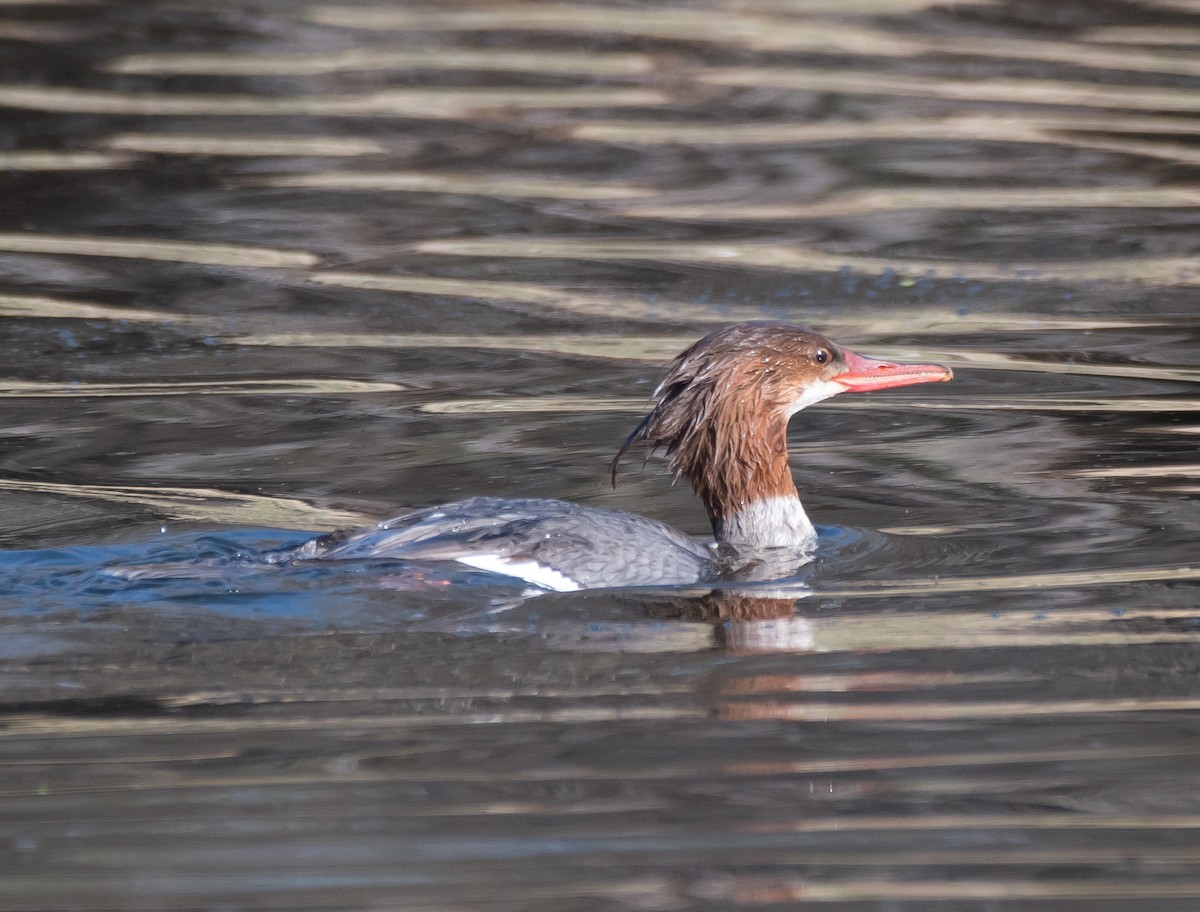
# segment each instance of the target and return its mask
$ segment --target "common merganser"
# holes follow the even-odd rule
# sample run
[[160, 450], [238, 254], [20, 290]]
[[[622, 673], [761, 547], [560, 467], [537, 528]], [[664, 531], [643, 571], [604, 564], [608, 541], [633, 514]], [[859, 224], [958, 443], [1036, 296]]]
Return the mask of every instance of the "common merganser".
[[620, 460], [635, 442], [645, 440], [650, 450], [664, 449], [676, 476], [685, 478], [707, 509], [717, 544], [705, 546], [670, 526], [636, 514], [548, 499], [474, 498], [406, 513], [365, 530], [332, 533], [277, 556], [287, 561], [392, 558], [410, 561], [445, 560], [525, 581], [549, 591], [693, 584], [716, 580], [722, 573], [721, 545], [737, 553], [781, 548], [796, 554], [812, 551], [817, 535], [801, 503], [789, 466], [786, 436], [790, 416], [812, 404], [843, 392], [862, 392], [953, 379], [949, 368], [931, 364], [900, 364], [866, 358], [837, 345], [814, 331], [779, 322], [744, 322], [710, 333], [677, 356], [653, 396], [653, 407], [621, 447], [610, 467], [614, 488]]

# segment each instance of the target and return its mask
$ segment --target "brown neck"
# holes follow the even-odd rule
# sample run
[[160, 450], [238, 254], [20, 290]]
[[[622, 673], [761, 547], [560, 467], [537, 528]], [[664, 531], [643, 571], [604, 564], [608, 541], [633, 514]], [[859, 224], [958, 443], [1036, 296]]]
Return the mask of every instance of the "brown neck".
[[690, 383], [670, 391], [633, 436], [644, 436], [654, 445], [665, 446], [676, 474], [687, 479], [706, 507], [716, 540], [744, 547], [805, 547], [816, 534], [801, 505], [789, 466], [786, 437], [788, 416], [782, 408], [762, 401], [759, 387], [749, 385], [740, 396], [732, 397], [721, 383]]
[[670, 449], [672, 464], [678, 474], [687, 479], [705, 507], [718, 540], [725, 538], [732, 522], [752, 504], [776, 498], [799, 498], [789, 467], [786, 434], [788, 421], [781, 414], [754, 419], [754, 409], [746, 409], [742, 415], [726, 415], [724, 411], [734, 411], [733, 403], [721, 403], [721, 407], [714, 408]]

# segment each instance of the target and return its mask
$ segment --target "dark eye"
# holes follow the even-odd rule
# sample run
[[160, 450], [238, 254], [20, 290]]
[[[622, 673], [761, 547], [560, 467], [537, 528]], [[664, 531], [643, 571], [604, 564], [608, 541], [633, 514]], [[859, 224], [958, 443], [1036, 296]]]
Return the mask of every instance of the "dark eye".
[[826, 364], [829, 360], [829, 352], [824, 349], [817, 349], [813, 355], [813, 359], [817, 364], [822, 365]]

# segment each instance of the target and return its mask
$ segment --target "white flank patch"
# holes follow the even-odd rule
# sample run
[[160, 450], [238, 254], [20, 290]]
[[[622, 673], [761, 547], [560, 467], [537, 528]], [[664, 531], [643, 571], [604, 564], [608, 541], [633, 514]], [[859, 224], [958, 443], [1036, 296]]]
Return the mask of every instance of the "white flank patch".
[[547, 590], [561, 592], [578, 591], [583, 588], [578, 582], [547, 566], [532, 560], [515, 560], [501, 555], [486, 553], [460, 556], [454, 560], [460, 563], [478, 569], [520, 579]]

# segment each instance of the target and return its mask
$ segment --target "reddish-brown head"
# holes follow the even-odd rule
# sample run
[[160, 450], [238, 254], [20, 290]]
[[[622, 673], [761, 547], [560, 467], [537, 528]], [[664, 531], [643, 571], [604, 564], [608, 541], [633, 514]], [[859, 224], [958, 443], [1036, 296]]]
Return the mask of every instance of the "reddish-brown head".
[[950, 369], [937, 365], [896, 364], [864, 358], [809, 330], [778, 322], [750, 322], [731, 325], [703, 338], [676, 357], [654, 395], [654, 407], [621, 448], [612, 465], [614, 483], [619, 459], [636, 440], [645, 439], [651, 448], [665, 448], [676, 474], [686, 478], [704, 501], [715, 526], [752, 501], [796, 493], [787, 461], [786, 430], [789, 417], [807, 406], [841, 392], [874, 390], [952, 379]]

